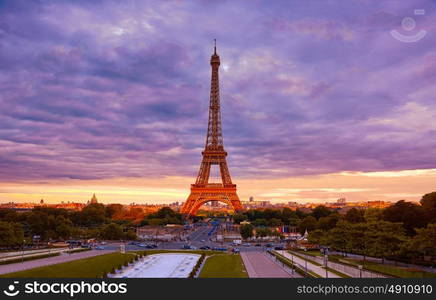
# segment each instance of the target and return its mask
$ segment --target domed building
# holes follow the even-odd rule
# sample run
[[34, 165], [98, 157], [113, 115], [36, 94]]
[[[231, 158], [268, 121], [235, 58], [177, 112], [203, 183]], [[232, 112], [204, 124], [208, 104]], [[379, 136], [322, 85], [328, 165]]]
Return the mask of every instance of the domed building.
[[95, 193], [94, 193], [90, 201], [90, 204], [97, 204], [98, 203]]

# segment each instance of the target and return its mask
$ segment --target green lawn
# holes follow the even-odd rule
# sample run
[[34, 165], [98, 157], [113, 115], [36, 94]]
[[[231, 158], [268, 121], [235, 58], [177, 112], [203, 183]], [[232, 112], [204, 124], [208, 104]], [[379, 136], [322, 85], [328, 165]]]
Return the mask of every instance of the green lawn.
[[309, 255], [310, 256], [318, 257], [322, 255], [321, 254], [319, 250], [312, 250], [306, 251], [299, 250], [295, 251], [298, 252]]
[[394, 266], [394, 265], [383, 264], [372, 262], [366, 261], [364, 264], [363, 260], [350, 259], [341, 257], [342, 261], [346, 261], [355, 266], [363, 265], [364, 269], [384, 274], [389, 276], [403, 278], [436, 278], [436, 273], [426, 272], [414, 269]]
[[247, 278], [248, 276], [241, 258], [239, 254], [219, 254], [207, 258], [199, 277], [202, 278]]
[[129, 261], [135, 255], [127, 253], [125, 254], [117, 253], [111, 253], [109, 254], [101, 255], [69, 262], [47, 266], [11, 273], [0, 275], [0, 278], [9, 278], [13, 277], [28, 278], [96, 278], [101, 277], [104, 272], [110, 272], [112, 268]]
[[60, 253], [46, 253], [48, 254], [43, 254], [39, 255], [31, 256], [18, 257], [14, 259], [11, 259], [3, 261], [0, 262], [0, 265], [10, 264], [24, 262], [22, 261], [27, 261], [41, 259], [60, 255]]
[[[394, 266], [385, 264], [381, 264], [369, 262], [365, 262], [365, 264], [363, 264], [364, 268], [368, 270], [377, 272], [396, 277], [405, 278], [436, 278], [436, 273], [424, 272], [419, 270]], [[362, 263], [364, 262], [359, 262]]]

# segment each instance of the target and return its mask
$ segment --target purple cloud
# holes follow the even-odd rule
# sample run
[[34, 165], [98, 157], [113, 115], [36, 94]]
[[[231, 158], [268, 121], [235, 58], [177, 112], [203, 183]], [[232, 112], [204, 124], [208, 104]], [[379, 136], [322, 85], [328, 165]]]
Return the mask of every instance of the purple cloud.
[[[270, 177], [350, 171], [375, 171], [436, 168], [435, 116], [436, 112], [434, 80], [436, 76], [435, 3], [431, 1], [405, 1], [401, 3], [349, 1], [335, 4], [323, 1], [278, 1], [271, 3], [260, 1], [217, 2], [199, 1], [128, 1], [107, 1], [2, 1], [0, 9], [0, 180], [16, 180], [62, 178], [98, 179], [125, 176], [163, 176], [172, 175], [195, 176], [205, 138], [210, 78], [209, 59], [213, 38], [218, 38], [218, 51], [222, 58], [221, 86], [224, 139], [232, 173], [239, 177]], [[403, 16], [413, 15], [414, 8], [426, 9], [425, 16], [415, 16], [418, 28], [430, 32], [423, 40], [408, 45], [390, 37], [390, 29], [400, 29]]]

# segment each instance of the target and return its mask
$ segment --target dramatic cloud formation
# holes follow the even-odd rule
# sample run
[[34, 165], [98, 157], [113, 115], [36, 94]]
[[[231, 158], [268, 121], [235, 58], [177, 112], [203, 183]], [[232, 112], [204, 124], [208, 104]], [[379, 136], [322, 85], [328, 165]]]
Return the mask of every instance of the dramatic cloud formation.
[[[224, 139], [232, 175], [240, 180], [261, 179], [265, 180], [346, 172], [380, 172], [436, 168], [436, 21], [436, 3], [432, 1], [294, 1], [89, 1], [12, 0], [0, 2], [0, 182], [20, 182], [70, 179], [91, 180], [140, 177], [145, 178], [192, 177], [196, 174], [205, 137], [210, 79], [209, 57], [212, 51], [212, 39], [217, 38], [221, 61], [221, 92]], [[409, 36], [422, 29], [429, 33], [423, 39], [415, 43], [403, 43], [389, 35], [392, 28]], [[416, 21], [416, 29], [410, 33], [401, 28], [401, 19], [411, 15]], [[359, 188], [334, 187], [337, 193], [363, 193]], [[268, 195], [296, 194], [296, 190], [258, 192]], [[413, 11], [425, 8], [425, 15], [414, 16]]]

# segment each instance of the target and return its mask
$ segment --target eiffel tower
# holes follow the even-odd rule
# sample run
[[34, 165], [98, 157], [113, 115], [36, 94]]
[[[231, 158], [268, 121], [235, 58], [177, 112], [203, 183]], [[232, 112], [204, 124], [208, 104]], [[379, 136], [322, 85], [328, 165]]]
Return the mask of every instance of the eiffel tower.
[[[202, 154], [203, 157], [195, 184], [191, 184], [191, 193], [181, 209], [181, 213], [187, 215], [195, 215], [198, 209], [207, 202], [212, 201], [219, 201], [225, 203], [230, 206], [236, 211], [242, 210], [242, 206], [236, 191], [236, 184], [232, 183], [226, 159], [227, 153], [224, 149], [221, 124], [220, 100], [219, 89], [219, 76], [218, 71], [220, 64], [220, 59], [216, 52], [216, 42], [215, 40], [214, 53], [211, 57], [210, 63], [212, 68], [209, 115], [208, 127], [205, 148]], [[212, 165], [218, 165], [222, 181], [222, 183], [209, 183], [210, 170]]]

